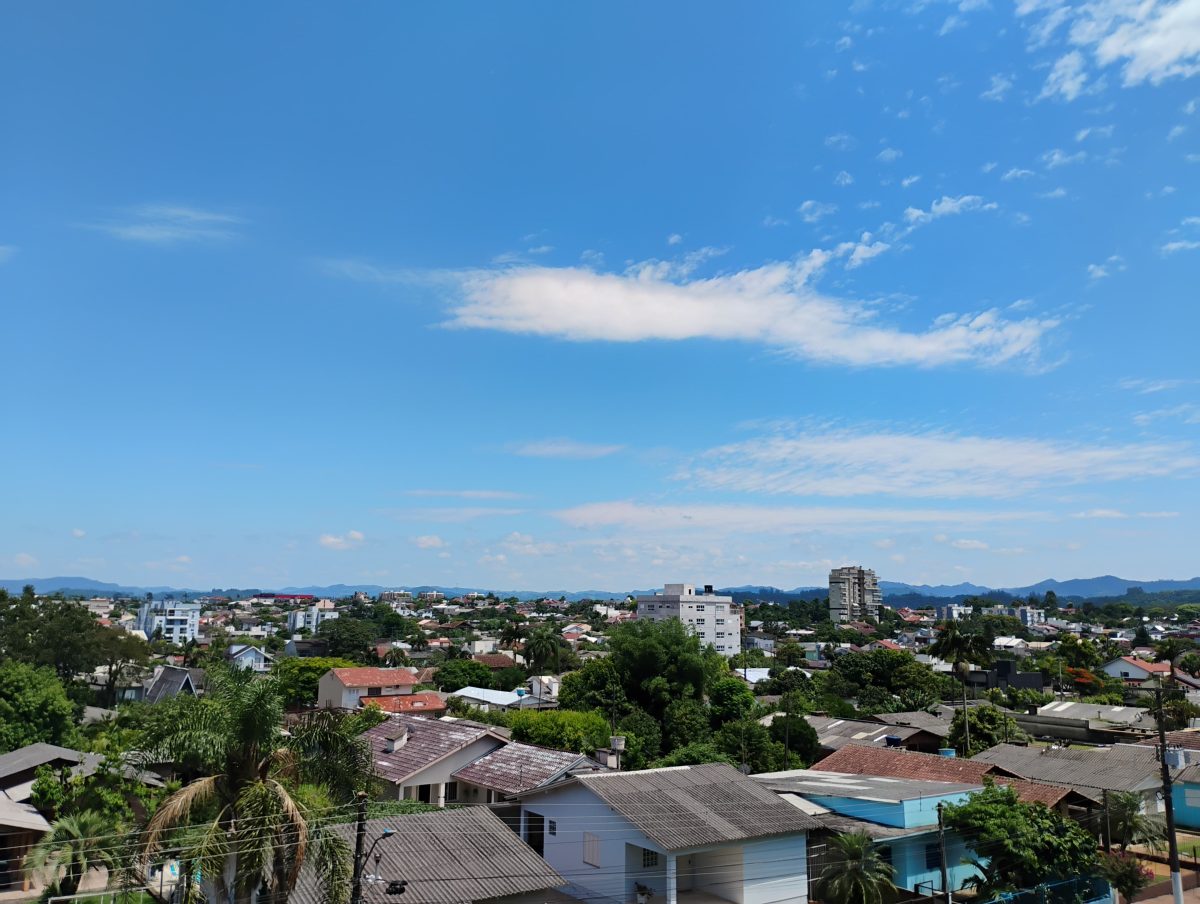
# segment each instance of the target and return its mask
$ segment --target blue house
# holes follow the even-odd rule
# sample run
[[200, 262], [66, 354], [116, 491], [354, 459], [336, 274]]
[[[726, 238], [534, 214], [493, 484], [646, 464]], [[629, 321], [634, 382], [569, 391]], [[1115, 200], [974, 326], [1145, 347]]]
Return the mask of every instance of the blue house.
[[820, 823], [728, 764], [708, 764], [626, 772], [595, 772], [570, 776], [553, 784], [519, 794], [521, 836], [569, 885], [563, 890], [584, 901], [600, 904], [644, 901], [648, 904], [711, 904], [714, 898], [734, 904], [808, 904], [807, 832], [820, 828]]
[[[938, 810], [940, 806], [963, 803], [971, 794], [983, 789], [982, 785], [918, 780], [806, 770], [759, 774], [752, 778], [824, 825], [826, 835], [861, 831], [870, 835], [895, 870], [894, 882], [898, 887], [923, 894], [944, 892], [941, 876], [942, 857], [938, 829]], [[960, 889], [977, 871], [963, 860], [972, 854], [964, 840], [952, 831], [945, 832], [946, 866], [951, 890]], [[822, 840], [810, 835], [810, 870], [815, 880], [824, 865]]]

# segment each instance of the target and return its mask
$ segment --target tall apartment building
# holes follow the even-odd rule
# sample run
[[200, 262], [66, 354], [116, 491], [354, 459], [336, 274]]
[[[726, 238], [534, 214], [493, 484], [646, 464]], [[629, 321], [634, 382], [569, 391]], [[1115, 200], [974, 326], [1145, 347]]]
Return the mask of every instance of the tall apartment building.
[[158, 631], [163, 639], [180, 645], [196, 639], [199, 633], [199, 620], [201, 607], [199, 603], [157, 600], [140, 605], [137, 626], [151, 640]]
[[337, 618], [339, 614], [331, 600], [324, 599], [313, 605], [289, 611], [287, 615], [288, 630], [293, 634], [303, 629], [307, 630], [312, 634], [316, 634], [321, 624], [325, 621]]
[[829, 612], [831, 621], [836, 623], [862, 619], [866, 617], [878, 618], [882, 597], [875, 571], [857, 566], [847, 566], [831, 570], [829, 577]]
[[727, 657], [737, 654], [740, 649], [741, 621], [741, 608], [734, 603], [732, 597], [715, 594], [711, 585], [705, 585], [701, 593], [697, 593], [694, 584], [666, 584], [663, 591], [652, 596], [637, 596], [637, 618], [659, 621], [675, 618], [680, 621], [707, 646], [711, 644], [717, 652]]

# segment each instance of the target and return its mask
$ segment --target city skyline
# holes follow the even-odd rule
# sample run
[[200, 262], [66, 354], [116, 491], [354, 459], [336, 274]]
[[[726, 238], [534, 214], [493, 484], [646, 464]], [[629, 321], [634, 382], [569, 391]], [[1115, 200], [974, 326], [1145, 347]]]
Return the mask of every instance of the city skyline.
[[78, 574], [133, 585], [285, 587], [335, 583], [615, 589], [694, 579], [718, 585], [821, 586], [832, 567], [862, 563], [890, 582], [1021, 586], [1050, 577], [1188, 578], [1196, 572], [1200, 406], [1193, 346], [1200, 267], [1200, 26], [1175, 3], [964, 2], [726, 9], [715, 5], [475, 8], [475, 14], [379, 7], [281, 15], [269, 8], [165, 9], [148, 18], [132, 7], [14, 8], [0, 42], [11, 137], [0, 149], [6, 204], [0, 215], [0, 297], [7, 299], [6, 515], [0, 530], [0, 578]]

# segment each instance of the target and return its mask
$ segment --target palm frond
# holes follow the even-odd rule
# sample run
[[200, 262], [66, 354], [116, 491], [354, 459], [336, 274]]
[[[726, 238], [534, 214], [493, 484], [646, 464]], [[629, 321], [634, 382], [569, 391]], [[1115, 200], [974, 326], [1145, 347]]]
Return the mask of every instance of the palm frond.
[[215, 799], [223, 776], [213, 775], [193, 781], [170, 796], [158, 809], [147, 825], [142, 846], [144, 854], [149, 854], [158, 849], [163, 835], [166, 831], [189, 821], [193, 811]]

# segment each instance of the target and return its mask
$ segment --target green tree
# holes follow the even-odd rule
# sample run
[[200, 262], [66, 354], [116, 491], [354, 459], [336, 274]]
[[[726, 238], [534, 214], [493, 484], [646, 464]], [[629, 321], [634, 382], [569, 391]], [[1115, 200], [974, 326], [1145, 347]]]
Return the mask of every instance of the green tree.
[[38, 742], [70, 746], [75, 740], [75, 708], [54, 672], [47, 668], [35, 668], [22, 662], [8, 661], [0, 665], [0, 754]]
[[99, 664], [105, 667], [105, 679], [101, 694], [102, 704], [112, 707], [117, 701], [117, 691], [126, 681], [143, 672], [148, 667], [151, 651], [148, 643], [142, 638], [119, 629], [101, 627], [95, 639]]
[[[956, 711], [951, 722], [947, 743], [959, 751], [963, 757], [971, 757], [1002, 743], [1027, 741], [1028, 737], [1011, 716], [996, 707], [982, 705]], [[964, 730], [964, 712], [969, 725]]]
[[[983, 665], [990, 661], [992, 652], [990, 641], [981, 634], [971, 633], [962, 630], [958, 621], [953, 620], [940, 623], [938, 638], [929, 646], [929, 653], [945, 661], [952, 663], [954, 673], [962, 684], [963, 713], [966, 711], [967, 681], [971, 665]], [[963, 723], [968, 735], [970, 728], [970, 720]]]
[[1144, 845], [1153, 851], [1161, 850], [1166, 840], [1166, 826], [1161, 816], [1144, 812], [1145, 801], [1140, 793], [1116, 791], [1109, 793], [1107, 819], [1112, 841], [1117, 844], [1123, 853], [1131, 845]]
[[434, 679], [440, 689], [445, 692], [454, 692], [466, 687], [491, 688], [492, 672], [482, 663], [469, 659], [446, 660], [439, 666]]
[[524, 685], [526, 680], [526, 671], [517, 665], [492, 672], [490, 686], [498, 690], [511, 691]]
[[778, 771], [790, 767], [783, 745], [775, 741], [767, 728], [754, 719], [725, 723], [714, 735], [714, 745], [740, 765], [745, 765], [751, 773]]
[[707, 743], [711, 736], [709, 713], [707, 707], [699, 700], [689, 698], [674, 701], [667, 706], [663, 718], [663, 741], [665, 750], [670, 751], [689, 745]]
[[328, 641], [328, 656], [350, 659], [357, 663], [365, 663], [373, 660], [374, 656], [373, 646], [376, 640], [376, 628], [372, 622], [353, 618], [340, 617], [322, 622], [318, 629], [318, 636]]
[[740, 678], [729, 677], [721, 679], [714, 684], [709, 694], [709, 704], [710, 716], [714, 729], [726, 723], [741, 720], [749, 716], [755, 705], [754, 694], [746, 683]]
[[946, 807], [944, 824], [972, 840], [974, 849], [987, 852], [987, 882], [993, 891], [1012, 891], [1030, 888], [1052, 881], [1086, 874], [1097, 864], [1096, 840], [1077, 823], [1040, 804], [1022, 803], [1013, 788], [990, 784], [963, 803]]
[[730, 765], [739, 765], [733, 758], [710, 742], [699, 742], [681, 746], [650, 764], [652, 768], [668, 767], [688, 765], [697, 765], [709, 763], [726, 763]]
[[187, 705], [186, 718], [161, 726], [147, 737], [147, 757], [154, 762], [169, 762], [200, 776], [170, 796], [156, 811], [142, 837], [142, 855], [149, 858], [166, 848], [182, 846], [181, 859], [198, 865], [206, 900], [250, 904], [261, 885], [267, 891], [257, 899], [264, 904], [281, 904], [286, 901], [305, 859], [314, 857], [326, 885], [325, 893], [329, 901], [344, 904], [349, 846], [325, 825], [316, 812], [330, 800], [329, 793], [304, 781], [326, 779], [338, 772], [342, 789], [368, 787], [370, 752], [363, 739], [327, 739], [329, 720], [338, 720], [340, 713], [317, 714], [311, 731], [282, 732], [283, 704], [276, 682], [241, 670], [214, 669], [209, 673], [207, 694]]
[[525, 659], [532, 674], [541, 674], [558, 671], [562, 657], [564, 643], [561, 637], [550, 628], [540, 627], [529, 634], [524, 643], [524, 653]]
[[894, 869], [882, 857], [869, 835], [862, 831], [833, 835], [827, 843], [828, 862], [818, 878], [814, 891], [816, 897], [825, 904], [880, 904], [889, 899], [896, 889], [893, 883]]
[[820, 756], [820, 744], [816, 731], [803, 715], [785, 711], [775, 716], [768, 730], [772, 739], [783, 746], [786, 752], [799, 758], [804, 766], [812, 765]]
[[1130, 904], [1134, 895], [1154, 880], [1154, 873], [1133, 854], [1106, 852], [1099, 857], [1099, 872], [1125, 900], [1125, 904]]
[[597, 712], [581, 712], [561, 710], [519, 711], [509, 715], [508, 724], [516, 741], [554, 749], [586, 753], [590, 753], [608, 746], [610, 734], [609, 722]]
[[[673, 700], [702, 699], [709, 672], [705, 656], [698, 639], [677, 618], [660, 621], [640, 620], [617, 625], [610, 633], [609, 643], [614, 669], [622, 677], [626, 698], [659, 719]], [[720, 667], [728, 671], [722, 657]]]
[[618, 724], [616, 733], [627, 737], [626, 750], [622, 757], [622, 767], [629, 770], [645, 768], [649, 762], [661, 756], [662, 732], [659, 723], [644, 710], [633, 709], [621, 718]]
[[584, 711], [601, 710], [614, 719], [631, 709], [620, 678], [609, 656], [587, 661], [581, 668], [562, 677], [559, 694], [559, 708]]
[[84, 811], [76, 814], [60, 817], [53, 824], [49, 833], [43, 836], [29, 853], [26, 866], [40, 876], [55, 895], [68, 896], [76, 894], [84, 877], [93, 869], [112, 868], [114, 861], [111, 841], [112, 827], [98, 812]]
[[291, 708], [315, 705], [317, 701], [319, 681], [322, 676], [332, 669], [355, 667], [355, 663], [349, 659], [336, 657], [287, 657], [277, 659], [271, 669], [271, 673], [275, 680], [285, 706]]

